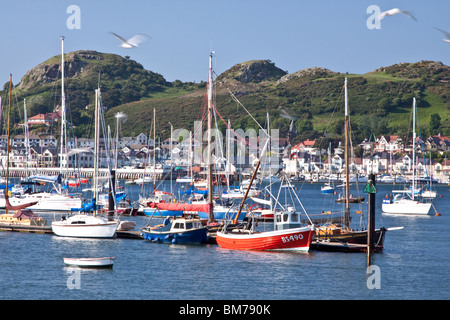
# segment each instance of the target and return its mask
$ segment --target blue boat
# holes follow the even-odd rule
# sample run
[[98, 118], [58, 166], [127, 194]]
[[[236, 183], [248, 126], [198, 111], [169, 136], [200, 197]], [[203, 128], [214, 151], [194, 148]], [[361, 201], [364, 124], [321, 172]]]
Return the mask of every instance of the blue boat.
[[154, 242], [177, 244], [198, 244], [207, 243], [208, 239], [207, 232], [207, 227], [202, 225], [201, 221], [197, 219], [175, 219], [166, 225], [160, 225], [153, 227], [148, 226], [141, 229], [141, 232], [144, 239]]
[[[213, 210], [214, 218], [214, 219], [221, 220], [232, 220], [236, 217], [238, 210], [238, 209], [230, 209], [226, 207], [218, 206], [214, 206], [214, 212]], [[200, 219], [209, 219], [209, 213], [199, 211], [198, 210], [197, 215]], [[238, 219], [242, 221], [246, 217], [247, 211], [242, 210], [240, 215]]]
[[144, 210], [143, 211], [146, 216], [158, 216], [160, 215], [164, 217], [167, 216], [183, 217], [183, 211], [162, 210], [159, 210], [155, 208], [144, 208]]
[[321, 193], [324, 194], [333, 194], [334, 192], [333, 186], [332, 188], [330, 185], [331, 184], [326, 184], [322, 187], [321, 188]]

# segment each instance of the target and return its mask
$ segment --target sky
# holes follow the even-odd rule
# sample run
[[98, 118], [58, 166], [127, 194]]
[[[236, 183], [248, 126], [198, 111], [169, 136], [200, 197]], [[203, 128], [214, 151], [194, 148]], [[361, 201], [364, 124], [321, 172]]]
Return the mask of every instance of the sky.
[[[65, 52], [80, 50], [91, 50], [128, 56], [142, 64], [145, 69], [162, 74], [167, 81], [177, 80], [198, 82], [207, 80], [209, 52], [215, 51], [214, 68], [218, 75], [236, 64], [250, 60], [269, 59], [278, 67], [290, 73], [314, 66], [328, 68], [337, 72], [363, 74], [381, 67], [403, 62], [417, 62], [423, 60], [436, 60], [450, 66], [450, 43], [443, 42], [444, 35], [434, 28], [439, 28], [450, 32], [450, 1], [442, 0], [313, 0], [121, 0], [15, 0], [2, 2], [0, 6], [0, 28], [2, 32], [0, 50], [0, 84], [9, 81], [9, 74], [13, 74], [13, 82], [17, 84], [27, 71], [50, 58], [61, 53], [61, 36], [65, 36]], [[382, 12], [396, 7], [410, 12], [418, 21], [401, 14], [380, 20], [379, 29], [374, 29], [373, 11], [367, 12], [370, 6], [377, 6]], [[138, 33], [144, 33], [152, 37], [138, 48], [126, 49], [120, 47], [120, 42], [109, 32], [114, 32], [127, 39]], [[79, 8], [79, 13], [69, 10], [73, 4]]]

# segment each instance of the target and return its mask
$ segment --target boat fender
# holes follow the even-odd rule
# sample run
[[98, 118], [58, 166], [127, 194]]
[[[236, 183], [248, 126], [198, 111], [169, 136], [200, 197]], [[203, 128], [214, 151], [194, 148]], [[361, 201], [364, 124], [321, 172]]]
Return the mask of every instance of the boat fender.
[[176, 238], [173, 238], [171, 242], [173, 243], [171, 244], [177, 244], [177, 242], [178, 242]]

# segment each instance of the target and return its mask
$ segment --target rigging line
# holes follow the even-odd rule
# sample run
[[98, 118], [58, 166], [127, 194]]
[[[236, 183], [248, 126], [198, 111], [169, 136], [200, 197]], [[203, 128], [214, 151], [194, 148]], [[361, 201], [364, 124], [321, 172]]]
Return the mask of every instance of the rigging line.
[[[106, 140], [107, 135], [106, 134], [106, 125], [104, 112], [104, 108], [102, 102], [101, 92], [99, 90], [98, 101], [99, 115], [104, 139]], [[109, 185], [113, 186], [112, 181], [111, 171], [112, 169], [112, 164], [110, 154], [109, 145], [110, 144], [105, 142], [105, 147], [108, 171], [108, 175]], [[116, 197], [118, 191], [114, 190], [115, 194], [113, 194], [114, 213], [116, 214], [117, 212], [117, 201]], [[109, 190], [109, 193], [112, 193], [113, 190]], [[97, 188], [97, 185], [93, 187]]]
[[330, 120], [324, 131], [324, 132], [323, 136], [319, 139], [323, 140], [325, 136], [325, 135], [328, 131], [329, 126], [330, 128], [331, 123], [331, 119], [333, 118], [339, 104], [341, 102], [342, 96], [344, 92], [344, 88], [342, 86], [342, 90], [341, 90], [335, 105], [332, 112], [329, 117]]
[[[214, 104], [212, 104], [213, 107], [215, 111], [219, 116], [222, 121], [231, 132], [241, 141], [248, 146], [253, 148], [256, 150], [261, 150], [261, 148], [252, 144], [250, 144], [250, 138], [248, 143], [245, 139], [237, 134], [232, 127], [228, 125], [228, 124], [221, 115], [218, 111]], [[268, 138], [270, 139], [270, 135]], [[265, 133], [267, 134], [266, 130]]]
[[[222, 159], [225, 159], [226, 157], [224, 153], [223, 147], [223, 134], [221, 137], [219, 134], [219, 138], [222, 138], [219, 142], [219, 147]], [[218, 129], [218, 124], [216, 115], [217, 111], [213, 113], [215, 125], [217, 129], [217, 132], [220, 133], [220, 132]], [[230, 184], [228, 174], [226, 174], [227, 189], [229, 193], [229, 186]], [[227, 169], [227, 166], [228, 158], [226, 162], [224, 160], [225, 171], [227, 172], [226, 167]], [[214, 104], [212, 104], [214, 109], [215, 110]], [[218, 137], [214, 138], [217, 139], [217, 138]], [[218, 178], [217, 180], [219, 180]], [[226, 138], [225, 139], [226, 141]]]
[[[245, 107], [237, 98], [225, 84], [225, 83], [217, 78], [216, 77], [216, 81], [220, 81], [218, 82], [223, 85], [230, 95], [234, 101], [238, 103], [247, 113], [258, 126], [269, 136], [269, 135], [266, 131], [252, 115]], [[214, 71], [213, 71], [216, 76], [218, 76], [216, 72]]]

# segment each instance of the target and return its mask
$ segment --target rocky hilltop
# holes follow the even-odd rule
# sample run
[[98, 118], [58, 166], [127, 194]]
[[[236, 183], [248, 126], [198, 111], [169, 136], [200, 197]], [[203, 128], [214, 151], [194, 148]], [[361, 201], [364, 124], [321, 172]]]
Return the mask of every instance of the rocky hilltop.
[[287, 72], [280, 69], [281, 68], [276, 67], [274, 63], [269, 60], [255, 60], [237, 64], [231, 68], [220, 75], [217, 79], [222, 81], [228, 79], [232, 79], [244, 83], [260, 83], [264, 81], [275, 81], [279, 79], [283, 76], [287, 74]]
[[[318, 137], [326, 131], [328, 135], [341, 134], [342, 128], [341, 119], [331, 119], [330, 115], [341, 112], [335, 108], [343, 106], [342, 95], [344, 77], [348, 78], [353, 134], [363, 137], [372, 131], [378, 134], [402, 134], [408, 130], [408, 115], [413, 97], [417, 98], [423, 132], [429, 130], [430, 114], [438, 114], [441, 120], [439, 130], [443, 135], [450, 135], [450, 68], [440, 62], [424, 61], [413, 63], [402, 63], [377, 69], [366, 74], [342, 74], [322, 67], [313, 67], [290, 73], [279, 68], [271, 60], [254, 60], [236, 64], [217, 77], [215, 103], [223, 118], [231, 120], [233, 127], [245, 129], [256, 126], [248, 115], [237, 107], [237, 102], [229, 95], [230, 90], [261, 124], [269, 112], [272, 126], [280, 129], [282, 134], [286, 133], [293, 119], [300, 134], [311, 138]], [[92, 123], [92, 109], [87, 107], [93, 104], [94, 92], [100, 82], [104, 105], [107, 109], [107, 122], [115, 124], [114, 114], [119, 111], [126, 112], [129, 120], [122, 125], [123, 134], [130, 135], [148, 132], [153, 108], [155, 108], [158, 118], [157, 132], [166, 138], [169, 131], [169, 121], [176, 127], [191, 129], [195, 115], [201, 114], [205, 93], [205, 83], [184, 83], [180, 81], [167, 82], [162, 75], [144, 69], [141, 64], [127, 57], [87, 50], [81, 50], [65, 54], [66, 95], [76, 136], [85, 136], [90, 132], [89, 127]], [[18, 102], [27, 99], [28, 116], [52, 111], [60, 100], [59, 94], [61, 71], [61, 55], [51, 58], [27, 72], [15, 88]], [[291, 120], [281, 116], [281, 109], [289, 115]], [[4, 98], [7, 92], [0, 92]]]

